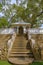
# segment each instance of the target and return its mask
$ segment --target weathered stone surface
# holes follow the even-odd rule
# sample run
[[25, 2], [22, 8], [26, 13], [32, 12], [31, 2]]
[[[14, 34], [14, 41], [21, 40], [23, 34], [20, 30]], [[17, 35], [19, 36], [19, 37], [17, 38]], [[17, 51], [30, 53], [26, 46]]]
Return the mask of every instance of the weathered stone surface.
[[12, 35], [10, 34], [5, 35], [7, 34], [0, 34], [0, 59], [2, 60], [6, 60], [7, 58], [8, 47], [7, 44], [8, 39], [10, 39]]
[[[39, 61], [40, 59], [43, 60], [43, 34], [34, 34], [30, 36], [32, 36], [32, 37], [36, 42], [35, 46], [34, 44], [35, 49], [33, 49], [35, 54], [36, 52], [37, 54], [35, 56], [35, 57], [37, 60], [40, 55]], [[36, 50], [36, 51], [35, 52], [35, 50]], [[37, 58], [37, 56], [38, 56], [38, 57]]]
[[[40, 60], [40, 54], [41, 56], [41, 60], [43, 60], [43, 34], [33, 34], [32, 33], [31, 38], [34, 39], [36, 44], [35, 43], [33, 50], [35, 54], [36, 51], [35, 58], [38, 59], [38, 56], [37, 58], [36, 55], [37, 53], [37, 57], [38, 55]], [[5, 42], [8, 41], [8, 38], [9, 40], [12, 35], [0, 35], [0, 48], [3, 49], [5, 45]], [[2, 57], [3, 54], [2, 53], [3, 52], [5, 54], [6, 54], [6, 52], [1, 50], [2, 52], [1, 52], [2, 56], [1, 54], [0, 57], [0, 59], [3, 59], [3, 55]], [[24, 43], [26, 42], [22, 43], [25, 45]], [[7, 51], [7, 50], [6, 49], [6, 51]], [[5, 56], [4, 55], [4, 57], [5, 57]]]

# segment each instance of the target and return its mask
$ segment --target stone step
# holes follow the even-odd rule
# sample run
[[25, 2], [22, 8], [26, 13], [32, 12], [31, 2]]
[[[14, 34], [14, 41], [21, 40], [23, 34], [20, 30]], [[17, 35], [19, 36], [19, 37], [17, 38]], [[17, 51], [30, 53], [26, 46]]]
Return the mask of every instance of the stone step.
[[12, 57], [19, 56], [29, 56], [33, 57], [32, 53], [13, 53], [9, 55], [11, 56], [9, 57], [14, 56]]
[[19, 56], [23, 57], [22, 56], [28, 57], [28, 55], [24, 54], [12, 54], [8, 57], [21, 57]]
[[25, 48], [27, 47], [22, 47], [16, 46], [14, 47], [13, 45], [12, 49], [21, 48]]
[[12, 54], [32, 54], [32, 52], [11, 52], [13, 53], [9, 53]]
[[[20, 41], [15, 43], [14, 41], [13, 47], [18, 47], [18, 46], [22, 47], [26, 47], [27, 43], [27, 41], [21, 43]], [[21, 44], [23, 46], [18, 45]]]
[[33, 62], [34, 59], [32, 58], [18, 58], [12, 57], [14, 58], [9, 58], [9, 62], [14, 63], [12, 64], [23, 65], [27, 65]]
[[30, 50], [24, 49], [12, 49], [11, 52], [32, 52]]
[[19, 53], [15, 52], [17, 53], [10, 53], [10, 56], [8, 57], [13, 57], [11, 58], [16, 57], [25, 56], [26, 57], [33, 58], [34, 57], [32, 53], [33, 52], [27, 53]]
[[[14, 42], [13, 41], [13, 45], [9, 55], [8, 60], [12, 63], [21, 65], [22, 64], [26, 64], [27, 65], [27, 64], [32, 62], [34, 57], [33, 56], [33, 55], [31, 51], [30, 47], [29, 45], [29, 50], [26, 49], [26, 47], [28, 40], [26, 40], [26, 39], [23, 35], [21, 36], [16, 36], [16, 38]], [[29, 59], [32, 58], [31, 60]]]
[[25, 52], [10, 52], [10, 54], [17, 54], [15, 53], [19, 54], [30, 53], [32, 53], [27, 51]]

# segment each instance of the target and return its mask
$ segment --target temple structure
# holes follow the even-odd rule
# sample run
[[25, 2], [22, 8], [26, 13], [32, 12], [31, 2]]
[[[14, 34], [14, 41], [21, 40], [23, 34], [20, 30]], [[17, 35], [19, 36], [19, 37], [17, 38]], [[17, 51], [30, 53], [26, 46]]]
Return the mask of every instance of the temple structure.
[[[12, 26], [17, 27], [17, 31], [15, 40], [14, 41], [11, 49], [8, 57], [9, 58], [9, 62], [13, 63], [14, 64], [26, 64], [26, 65], [32, 62], [34, 58], [31, 48], [30, 41], [32, 40], [29, 40], [28, 35], [28, 30], [30, 26], [30, 24], [29, 23], [19, 22], [17, 23], [12, 23]], [[26, 33], [24, 35], [24, 28], [26, 28]]]
[[[39, 29], [39, 28], [38, 29], [30, 29], [31, 25], [30, 23], [24, 23], [24, 22], [13, 23], [11, 24], [11, 28], [10, 29], [6, 29], [2, 31], [0, 34], [0, 60], [8, 60], [10, 63], [17, 64], [17, 65], [28, 65], [29, 63], [33, 62], [34, 58], [35, 60], [43, 60], [43, 29]], [[13, 29], [11, 29], [12, 27]], [[8, 31], [9, 30], [9, 31]], [[12, 31], [11, 30], [12, 30]], [[7, 31], [7, 32], [6, 31]], [[11, 32], [11, 33], [10, 33]]]

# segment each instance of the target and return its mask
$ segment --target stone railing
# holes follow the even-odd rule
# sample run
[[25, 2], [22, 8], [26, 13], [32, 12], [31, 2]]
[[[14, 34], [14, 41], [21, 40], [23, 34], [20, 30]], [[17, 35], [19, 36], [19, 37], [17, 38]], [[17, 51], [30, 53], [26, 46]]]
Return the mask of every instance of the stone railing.
[[6, 29], [2, 28], [0, 30], [0, 34], [13, 34], [15, 30], [13, 29], [15, 28], [4, 28]]
[[9, 44], [8, 53], [8, 57], [12, 48], [12, 46], [16, 36], [16, 33], [15, 33], [11, 36], [13, 37], [9, 40], [8, 41], [7, 45], [8, 44]]
[[[13, 34], [15, 32], [15, 28], [1, 28], [0, 30], [0, 34]], [[43, 34], [43, 28], [29, 28], [28, 31], [30, 34]]]
[[29, 34], [43, 34], [43, 28], [32, 28], [28, 30]]

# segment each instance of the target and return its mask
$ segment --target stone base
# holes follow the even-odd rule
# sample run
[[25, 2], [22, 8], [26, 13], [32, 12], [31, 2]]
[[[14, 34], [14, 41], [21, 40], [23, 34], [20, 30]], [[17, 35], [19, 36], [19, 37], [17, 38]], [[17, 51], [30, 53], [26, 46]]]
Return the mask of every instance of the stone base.
[[11, 64], [22, 65], [27, 65], [33, 62], [34, 59], [30, 58], [25, 58], [23, 59], [19, 58], [15, 58], [11, 59], [13, 58], [9, 58], [9, 62], [13, 63]]

